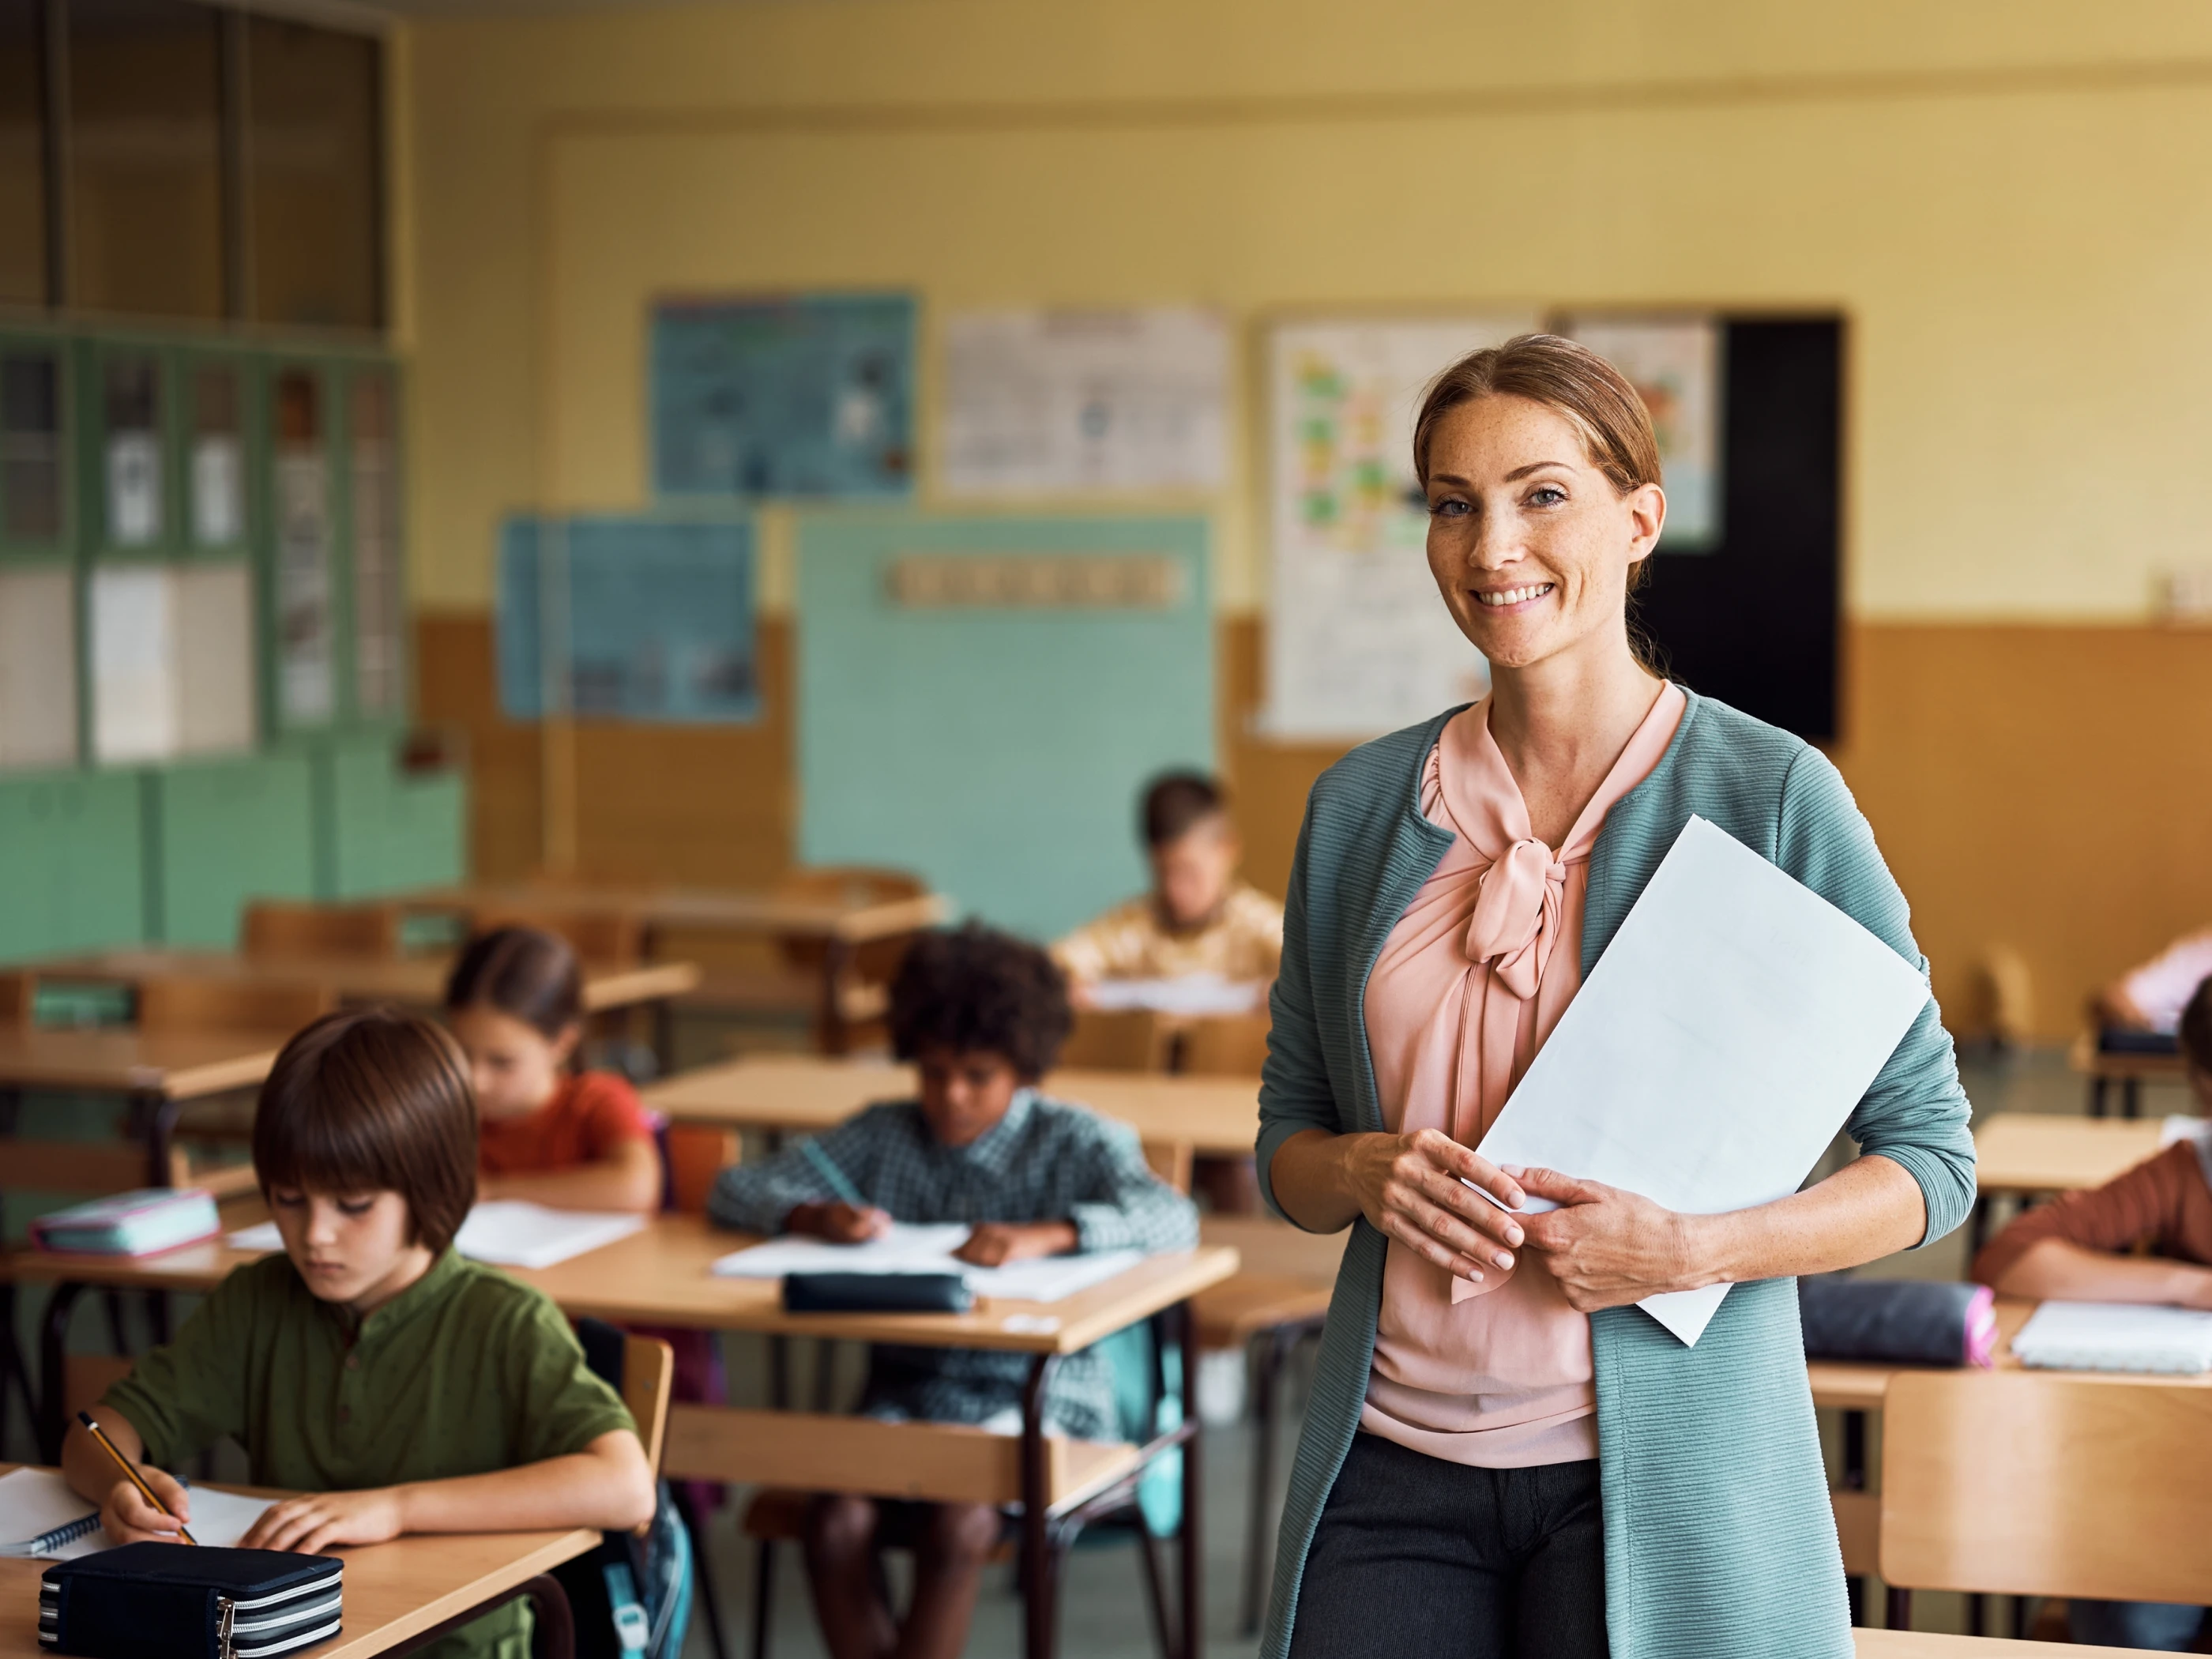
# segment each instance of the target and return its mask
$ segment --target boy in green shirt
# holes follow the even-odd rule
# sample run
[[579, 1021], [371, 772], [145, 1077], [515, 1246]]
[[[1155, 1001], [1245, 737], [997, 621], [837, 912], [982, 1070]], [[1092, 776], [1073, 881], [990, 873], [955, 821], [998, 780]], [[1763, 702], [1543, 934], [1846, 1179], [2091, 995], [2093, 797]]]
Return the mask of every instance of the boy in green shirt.
[[[416, 1533], [635, 1528], [654, 1510], [653, 1476], [620, 1397], [589, 1371], [568, 1323], [544, 1295], [456, 1255], [450, 1243], [474, 1198], [477, 1130], [465, 1063], [451, 1037], [431, 1022], [384, 1008], [331, 1015], [304, 1029], [283, 1051], [261, 1094], [253, 1133], [255, 1166], [286, 1250], [234, 1273], [185, 1323], [173, 1342], [143, 1358], [95, 1410], [99, 1422], [125, 1454], [146, 1464], [175, 1464], [228, 1434], [246, 1447], [254, 1484], [300, 1491], [264, 1513], [244, 1546], [311, 1553]], [[149, 1506], [79, 1425], [64, 1443], [64, 1472], [79, 1494], [100, 1504], [105, 1530], [116, 1542], [170, 1539], [190, 1517], [190, 1492], [156, 1467], [145, 1473], [176, 1520]], [[439, 1651], [483, 1656], [527, 1653], [527, 1617], [518, 1602], [472, 1624]]]

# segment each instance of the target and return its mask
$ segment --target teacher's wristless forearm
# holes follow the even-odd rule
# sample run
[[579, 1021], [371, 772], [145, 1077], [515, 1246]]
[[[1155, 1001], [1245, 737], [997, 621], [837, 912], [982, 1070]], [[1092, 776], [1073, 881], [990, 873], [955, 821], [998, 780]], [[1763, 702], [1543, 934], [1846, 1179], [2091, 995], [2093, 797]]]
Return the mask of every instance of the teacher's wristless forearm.
[[1926, 1209], [1918, 1184], [1902, 1165], [1878, 1155], [1867, 1155], [1808, 1189], [1754, 1208], [1717, 1215], [1684, 1217], [1682, 1288], [1833, 1271], [1862, 1264], [1917, 1243], [1926, 1231]]
[[1277, 1204], [1291, 1220], [1309, 1231], [1329, 1234], [1344, 1229], [1361, 1214], [1361, 1202], [1348, 1170], [1355, 1144], [1370, 1137], [1312, 1129], [1291, 1136], [1278, 1149], [1268, 1169], [1269, 1180]]

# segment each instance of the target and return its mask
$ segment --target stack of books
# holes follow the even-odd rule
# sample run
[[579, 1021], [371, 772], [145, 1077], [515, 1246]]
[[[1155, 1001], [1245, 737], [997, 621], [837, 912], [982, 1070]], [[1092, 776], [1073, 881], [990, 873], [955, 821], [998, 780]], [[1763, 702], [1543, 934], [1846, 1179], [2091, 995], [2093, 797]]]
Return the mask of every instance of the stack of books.
[[53, 1212], [32, 1221], [29, 1232], [38, 1249], [57, 1252], [136, 1256], [149, 1255], [216, 1237], [222, 1229], [213, 1195], [201, 1189], [152, 1188], [127, 1192]]

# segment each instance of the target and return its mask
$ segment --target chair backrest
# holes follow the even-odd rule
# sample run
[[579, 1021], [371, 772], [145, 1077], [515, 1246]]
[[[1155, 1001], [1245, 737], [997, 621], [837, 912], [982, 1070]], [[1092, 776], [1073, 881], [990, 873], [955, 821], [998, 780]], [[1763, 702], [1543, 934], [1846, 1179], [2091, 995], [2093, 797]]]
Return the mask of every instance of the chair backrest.
[[24, 973], [0, 973], [0, 1026], [30, 1026], [33, 1022], [36, 996], [36, 981], [33, 975]]
[[1890, 1382], [1884, 1402], [1880, 1574], [1893, 1587], [2197, 1604], [2212, 1601], [2212, 1559], [2203, 1546], [2212, 1528], [2212, 1390], [2147, 1379], [2091, 1378], [2012, 1370], [1901, 1372]]
[[502, 927], [527, 927], [564, 939], [585, 963], [603, 966], [631, 966], [642, 959], [644, 927], [634, 913], [612, 910], [569, 910], [554, 905], [539, 911], [512, 910], [478, 914], [471, 918], [471, 931], [478, 934]]
[[659, 1474], [669, 1413], [674, 1364], [672, 1347], [668, 1341], [626, 1334], [623, 1346], [622, 1395], [637, 1428], [650, 1467]]
[[714, 1185], [721, 1170], [740, 1161], [740, 1140], [737, 1132], [705, 1126], [670, 1125], [660, 1131], [659, 1142], [666, 1177], [668, 1208], [682, 1214], [703, 1214]]
[[1176, 1047], [1176, 1071], [1193, 1075], [1258, 1077], [1267, 1056], [1270, 1018], [1266, 1013], [1207, 1016], [1192, 1019], [1180, 1033]]
[[342, 956], [388, 957], [399, 954], [401, 933], [399, 910], [391, 904], [321, 904], [293, 901], [257, 900], [246, 906], [241, 929], [242, 947], [247, 955], [260, 957]]
[[143, 980], [136, 987], [137, 1023], [143, 1033], [176, 1032], [199, 1030], [294, 1032], [331, 1010], [334, 999], [327, 988], [303, 981], [182, 976]]
[[1188, 1139], [1144, 1140], [1141, 1148], [1147, 1166], [1158, 1178], [1187, 1197], [1190, 1192], [1194, 1161], [1194, 1144]]
[[1164, 1070], [1167, 1056], [1167, 1030], [1155, 1012], [1139, 1009], [1104, 1011], [1086, 1009], [1077, 1012], [1072, 1032], [1059, 1057], [1058, 1065], [1069, 1069], [1154, 1072]]

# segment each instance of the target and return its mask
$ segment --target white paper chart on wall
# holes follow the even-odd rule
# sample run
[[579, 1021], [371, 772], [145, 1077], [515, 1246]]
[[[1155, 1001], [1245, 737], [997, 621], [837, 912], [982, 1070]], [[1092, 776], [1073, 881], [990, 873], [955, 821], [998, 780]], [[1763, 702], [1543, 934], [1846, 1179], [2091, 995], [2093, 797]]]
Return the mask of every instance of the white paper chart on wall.
[[1000, 496], [1212, 489], [1224, 481], [1230, 349], [1228, 330], [1219, 317], [1200, 308], [1170, 307], [1139, 309], [980, 312], [951, 317], [945, 326], [945, 395], [941, 477], [946, 492]]
[[1266, 733], [1284, 739], [1346, 740], [1368, 738], [1413, 723], [1487, 689], [1487, 666], [1450, 619], [1425, 564], [1426, 513], [1413, 470], [1410, 438], [1419, 396], [1431, 378], [1462, 355], [1537, 327], [1535, 313], [1501, 312], [1415, 319], [1348, 319], [1285, 321], [1273, 329], [1268, 344], [1270, 501], [1273, 551]]

